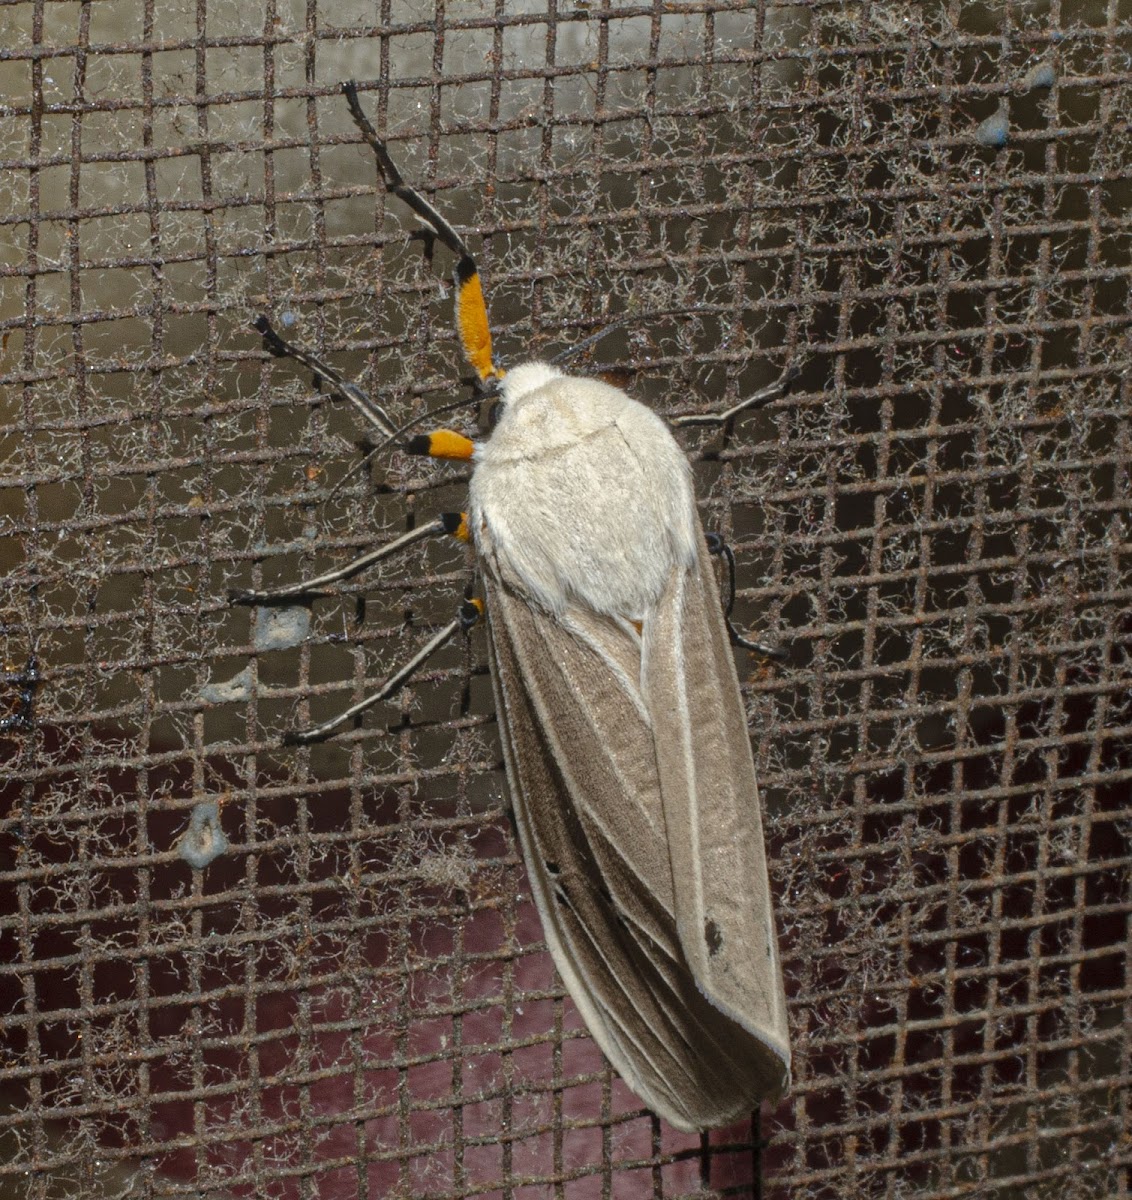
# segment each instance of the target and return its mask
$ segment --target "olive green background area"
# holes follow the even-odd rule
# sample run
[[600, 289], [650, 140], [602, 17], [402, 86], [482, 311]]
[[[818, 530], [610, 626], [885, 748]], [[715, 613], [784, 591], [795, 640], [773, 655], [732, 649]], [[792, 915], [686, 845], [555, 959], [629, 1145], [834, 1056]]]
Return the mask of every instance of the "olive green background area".
[[[0, 7], [0, 1197], [151, 1197], [881, 1197], [1092, 1200], [1129, 1195], [1129, 617], [1131, 24], [1118, 4], [333, 3], [38, 3]], [[722, 408], [797, 365], [791, 394], [723, 434], [688, 435], [705, 522], [736, 549], [739, 626], [789, 651], [783, 665], [737, 657], [760, 779], [795, 1050], [794, 1089], [777, 1109], [700, 1141], [653, 1120], [601, 1060], [550, 966], [511, 829], [482, 631], [450, 644], [399, 694], [332, 742], [297, 750], [280, 738], [356, 702], [452, 617], [475, 566], [454, 543], [428, 543], [315, 603], [270, 611], [230, 606], [228, 588], [280, 585], [326, 569], [464, 502], [462, 471], [388, 450], [357, 470], [370, 432], [294, 365], [269, 357], [250, 323], [261, 314], [351, 376], [400, 422], [470, 393], [451, 324], [451, 256], [423, 246], [405, 209], [385, 196], [339, 91], [351, 77], [401, 169], [467, 234], [484, 276], [500, 362], [551, 355], [624, 318], [578, 369], [618, 368], [629, 391], [667, 415]], [[443, 420], [472, 431], [473, 406]]]

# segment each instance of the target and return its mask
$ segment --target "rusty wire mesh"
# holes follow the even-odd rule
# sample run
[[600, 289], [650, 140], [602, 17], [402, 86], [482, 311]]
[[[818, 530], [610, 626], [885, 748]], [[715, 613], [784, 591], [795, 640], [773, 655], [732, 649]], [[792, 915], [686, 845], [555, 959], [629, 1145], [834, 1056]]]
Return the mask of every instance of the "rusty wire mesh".
[[[1128, 10], [1109, 4], [450, 3], [34, 3], [0, 6], [0, 571], [0, 798], [0, 1196], [662, 1196], [1103, 1198], [1129, 1196], [1130, 571], [1130, 30]], [[461, 500], [458, 474], [393, 453], [356, 475], [358, 423], [265, 353], [248, 323], [268, 311], [287, 334], [327, 354], [401, 420], [457, 393], [446, 256], [423, 254], [404, 212], [384, 198], [337, 88], [352, 76], [405, 172], [475, 232], [502, 356], [555, 351], [625, 313], [631, 320], [596, 352], [630, 370], [633, 390], [665, 413], [721, 406], [798, 363], [793, 393], [728, 436], [692, 441], [707, 524], [728, 534], [739, 556], [739, 622], [791, 649], [785, 667], [740, 659], [768, 822], [795, 1049], [795, 1088], [778, 1110], [700, 1141], [655, 1122], [603, 1064], [549, 965], [510, 830], [481, 634], [439, 656], [399, 696], [331, 744], [281, 749], [279, 735], [354, 701], [448, 617], [472, 571], [458, 551], [435, 544], [308, 608], [248, 611], [227, 604], [229, 586], [295, 580]]]

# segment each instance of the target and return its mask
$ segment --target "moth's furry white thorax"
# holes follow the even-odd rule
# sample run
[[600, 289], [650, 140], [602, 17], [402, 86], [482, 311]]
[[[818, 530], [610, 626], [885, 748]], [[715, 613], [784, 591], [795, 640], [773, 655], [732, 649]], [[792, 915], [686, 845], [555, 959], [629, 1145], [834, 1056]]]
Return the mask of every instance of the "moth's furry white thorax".
[[556, 379], [566, 378], [565, 373], [552, 365], [538, 361], [531, 361], [512, 368], [504, 375], [499, 389], [505, 404], [514, 405], [523, 397]]
[[689, 465], [661, 418], [617, 388], [596, 380], [568, 376], [548, 364], [531, 362], [509, 370], [501, 385], [501, 414], [490, 438], [477, 446], [468, 513], [476, 546], [484, 566], [549, 612], [560, 615], [572, 602], [623, 620], [646, 621], [673, 570], [694, 565], [699, 537]]

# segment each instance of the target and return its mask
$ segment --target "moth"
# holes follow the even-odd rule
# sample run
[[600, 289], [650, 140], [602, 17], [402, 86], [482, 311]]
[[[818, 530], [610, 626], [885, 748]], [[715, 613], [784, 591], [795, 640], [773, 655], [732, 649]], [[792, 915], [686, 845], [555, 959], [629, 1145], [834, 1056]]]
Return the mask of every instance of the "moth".
[[[374, 694], [328, 723], [288, 737], [293, 743], [321, 739], [397, 689], [432, 652], [485, 611], [490, 665], [513, 816], [543, 929], [557, 969], [596, 1043], [646, 1106], [683, 1131], [704, 1130], [732, 1122], [789, 1087], [789, 1037], [754, 765], [731, 646], [739, 639], [722, 607], [709, 544], [700, 525], [688, 461], [663, 420], [609, 382], [566, 374], [556, 363], [528, 362], [505, 371], [495, 364], [484, 297], [475, 262], [457, 231], [400, 175], [349, 83], [343, 88], [355, 122], [375, 154], [386, 189], [405, 203], [433, 236], [455, 253], [455, 325], [481, 392], [495, 404], [491, 435], [475, 442], [448, 428], [411, 438], [409, 451], [473, 464], [467, 513], [446, 514], [333, 572], [279, 591], [233, 593], [243, 604], [312, 596], [427, 537], [448, 534], [473, 544], [485, 602], [472, 601]], [[296, 358], [379, 429], [387, 442], [402, 436], [382, 410], [325, 363], [283, 340], [262, 317], [256, 324], [273, 354]], [[786, 378], [728, 412], [673, 421], [677, 425], [720, 423], [781, 393]]]

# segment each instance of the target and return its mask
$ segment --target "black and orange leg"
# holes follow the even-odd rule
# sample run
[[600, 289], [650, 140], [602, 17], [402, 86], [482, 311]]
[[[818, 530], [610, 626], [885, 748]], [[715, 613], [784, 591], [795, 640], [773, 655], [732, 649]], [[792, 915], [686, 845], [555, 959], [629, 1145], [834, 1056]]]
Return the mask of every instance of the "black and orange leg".
[[[305, 601], [329, 594], [326, 589], [348, 579], [430, 537], [448, 535], [467, 544], [469, 537], [466, 513], [442, 513], [432, 521], [356, 558], [342, 567], [286, 587], [270, 590], [233, 590], [229, 593], [231, 602], [247, 605], [267, 605], [291, 601]], [[287, 744], [307, 744], [324, 739], [371, 707], [394, 694], [426, 661], [459, 632], [468, 632], [483, 614], [482, 600], [466, 598], [454, 619], [440, 630], [407, 662], [392, 673], [376, 691], [334, 718], [310, 729], [286, 733], [283, 740]], [[411, 453], [459, 461], [471, 460], [475, 444], [456, 432], [441, 429], [412, 439], [406, 448]]]
[[482, 286], [475, 262], [465, 242], [453, 227], [428, 200], [404, 180], [390, 156], [386, 147], [361, 107], [356, 82], [350, 81], [342, 86], [356, 125], [374, 152], [386, 190], [400, 199], [424, 224], [428, 230], [458, 257], [454, 273], [456, 292], [455, 314], [457, 331], [466, 357], [481, 384], [502, 377], [503, 371], [494, 364], [490, 329]]
[[[343, 89], [356, 125], [374, 151], [385, 188], [407, 205], [432, 234], [458, 257], [455, 269], [457, 331], [464, 353], [484, 391], [504, 374], [493, 362], [490, 330], [482, 286], [476, 264], [464, 240], [432, 204], [403, 179], [381, 139], [361, 108], [356, 83], [350, 82]], [[267, 591], [247, 590], [231, 592], [233, 603], [264, 604], [312, 598], [430, 536], [449, 535], [465, 541], [469, 540], [465, 514], [443, 514], [435, 520], [353, 560], [342, 567], [288, 587]], [[374, 693], [335, 718], [315, 728], [286, 735], [289, 743], [305, 743], [325, 738], [368, 708], [393, 694], [426, 660], [459, 631], [471, 628], [482, 610], [482, 602], [467, 599], [455, 619], [442, 629]], [[310, 369], [319, 380], [352, 405], [389, 440], [402, 436], [382, 410], [354, 385], [313, 354], [284, 340], [263, 316], [255, 324], [271, 354], [293, 358]], [[408, 452], [459, 461], [471, 460], [475, 444], [455, 431], [443, 429], [413, 438], [405, 445]]]
[[[282, 588], [265, 590], [230, 589], [229, 602], [246, 605], [262, 605], [294, 600], [309, 600], [328, 594], [325, 589], [356, 576], [371, 567], [430, 537], [448, 535], [466, 543], [469, 539], [466, 513], [441, 513], [432, 521], [358, 557], [341, 567], [312, 578]], [[455, 461], [471, 461], [476, 446], [471, 440], [451, 430], [443, 429], [413, 438], [405, 446], [408, 453]]]
[[[505, 372], [493, 362], [491, 334], [481, 280], [474, 260], [464, 240], [432, 204], [404, 180], [360, 105], [356, 83], [349, 82], [342, 87], [353, 117], [364, 138], [374, 151], [385, 188], [405, 203], [435, 237], [458, 256], [455, 271], [455, 314], [457, 330], [465, 356], [475, 371], [480, 390], [501, 378]], [[289, 357], [307, 367], [318, 381], [328, 387], [332, 393], [351, 404], [367, 422], [378, 430], [386, 443], [401, 434], [386, 412], [354, 383], [307, 349], [284, 339], [264, 315], [253, 322], [269, 352], [278, 357]]]

